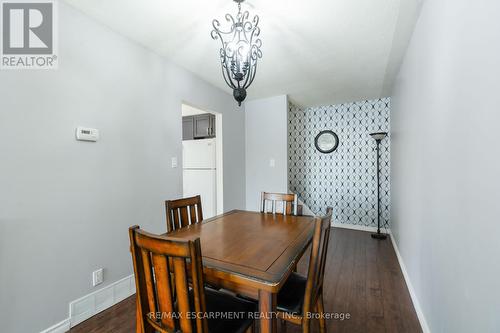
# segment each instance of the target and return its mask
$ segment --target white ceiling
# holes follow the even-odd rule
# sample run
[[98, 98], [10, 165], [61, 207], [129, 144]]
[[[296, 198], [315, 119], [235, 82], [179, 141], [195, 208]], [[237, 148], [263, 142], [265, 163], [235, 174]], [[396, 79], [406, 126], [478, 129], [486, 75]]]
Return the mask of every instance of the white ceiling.
[[[388, 96], [411, 34], [416, 18], [418, 0], [247, 0], [242, 6], [260, 17], [263, 58], [259, 60], [256, 79], [248, 91], [248, 100], [287, 93], [293, 101], [303, 106], [330, 104]], [[219, 18], [222, 24], [224, 13], [236, 14], [236, 4], [230, 0], [75, 0], [65, 1], [116, 31], [168, 58], [177, 64], [195, 73], [207, 81], [231, 93], [221, 75], [218, 55], [219, 41], [212, 40], [210, 36], [212, 19]]]

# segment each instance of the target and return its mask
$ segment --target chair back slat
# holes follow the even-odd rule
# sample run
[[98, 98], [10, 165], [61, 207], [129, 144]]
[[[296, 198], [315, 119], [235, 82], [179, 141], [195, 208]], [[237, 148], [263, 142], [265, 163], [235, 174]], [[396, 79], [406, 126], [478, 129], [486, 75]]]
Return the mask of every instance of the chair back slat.
[[[204, 288], [203, 277], [203, 267], [201, 253], [201, 245], [200, 241], [192, 243], [191, 251], [194, 253], [200, 253], [200, 255], [193, 255], [194, 259], [191, 263], [191, 277], [192, 283], [191, 287], [193, 291], [194, 301], [194, 305], [196, 313], [202, 313], [205, 311], [203, 306], [206, 304]], [[196, 332], [208, 332], [208, 322], [205, 320], [196, 320]]]
[[323, 284], [324, 273], [330, 234], [332, 210], [327, 210], [327, 214], [323, 217], [315, 219], [315, 225], [313, 239], [309, 264], [303, 308], [303, 313], [307, 313], [314, 310], [312, 309], [316, 303], [317, 299], [321, 292]]
[[[146, 333], [158, 332], [163, 333], [179, 332], [186, 333], [198, 332], [203, 333], [208, 332], [207, 320], [202, 316], [197, 316], [193, 321], [191, 313], [206, 313], [206, 306], [203, 279], [203, 269], [201, 259], [201, 248], [199, 239], [192, 241], [175, 239], [164, 236], [154, 235], [141, 230], [137, 225], [129, 229], [132, 256], [133, 260], [137, 294], [138, 315], [142, 331]], [[193, 290], [190, 294], [190, 285]], [[190, 277], [190, 284], [187, 282]], [[192, 300], [189, 294], [193, 295]]]
[[[260, 209], [262, 213], [270, 212], [268, 211], [269, 203], [271, 206], [271, 212], [274, 214], [278, 213], [286, 215], [297, 215], [297, 209], [298, 199], [296, 194], [285, 194], [277, 193], [261, 192], [261, 198]], [[281, 211], [278, 212], [278, 203], [282, 204], [281, 205]]]
[[[173, 262], [175, 282], [176, 291], [177, 295], [187, 295], [189, 290], [188, 287], [188, 282], [186, 272], [186, 266], [185, 259], [177, 257], [173, 258]], [[178, 307], [180, 313], [188, 313], [190, 310], [189, 298], [185, 297], [178, 297]], [[185, 316], [179, 316], [179, 320], [180, 326], [182, 332], [192, 332], [193, 330], [191, 325], [191, 321]]]
[[193, 197], [174, 200], [169, 200], [165, 201], [167, 226], [167, 233], [178, 229], [192, 224], [201, 222], [203, 219], [202, 207], [201, 202], [201, 198], [199, 195]]
[[331, 220], [333, 212], [333, 208], [328, 206], [326, 211], [327, 215], [325, 217], [331, 216], [328, 221], [323, 227], [324, 229], [324, 234], [322, 238], [322, 245], [320, 251], [320, 262], [319, 273], [317, 277], [317, 282], [316, 280], [318, 286], [317, 290], [321, 289], [323, 285], [327, 254], [329, 243], [329, 239], [331, 228]]
[[[172, 290], [169, 265], [167, 258], [165, 256], [158, 254], [153, 254], [152, 256], [156, 282], [158, 301], [158, 311], [161, 313], [173, 313], [174, 311], [172, 302], [170, 300], [174, 299], [173, 297]], [[161, 316], [160, 320], [162, 325], [167, 328], [173, 330], [175, 326], [174, 320], [172, 316]]]
[[190, 222], [188, 212], [188, 207], [186, 206], [179, 208], [180, 214], [180, 222], [182, 226], [183, 227], [184, 227], [190, 224]]
[[[190, 219], [196, 221], [201, 221], [201, 219], [197, 219], [196, 210], [196, 205], [191, 205], [190, 207], [189, 205], [190, 211]], [[201, 206], [200, 204], [200, 208], [201, 210]]]
[[141, 250], [142, 260], [144, 270], [144, 274], [146, 285], [148, 305], [148, 311], [151, 313], [157, 313], [156, 304], [156, 293], [154, 289], [155, 288], [154, 284], [154, 280], [151, 261], [151, 256], [150, 258], [151, 253], [146, 250]]
[[173, 209], [175, 210], [172, 210], [173, 220], [173, 226], [177, 227], [181, 227], [179, 221], [179, 213], [177, 209]]

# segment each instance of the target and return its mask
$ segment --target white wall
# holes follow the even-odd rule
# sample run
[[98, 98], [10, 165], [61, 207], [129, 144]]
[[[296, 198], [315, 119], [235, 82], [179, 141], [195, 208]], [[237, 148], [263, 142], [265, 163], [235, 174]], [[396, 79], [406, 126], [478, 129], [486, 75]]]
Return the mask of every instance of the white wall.
[[[91, 271], [104, 266], [104, 286], [130, 274], [132, 270], [128, 244], [128, 227], [136, 223], [153, 232], [163, 232], [165, 227], [163, 200], [182, 195], [182, 166], [172, 170], [169, 159], [176, 155], [181, 162], [181, 101], [224, 114], [224, 208], [245, 208], [244, 116], [230, 95], [215, 88], [182, 69], [100, 25], [59, 1], [59, 69], [54, 71], [1, 71], [0, 76], [0, 324], [2, 332], [37, 332], [68, 317], [68, 303], [96, 289], [91, 287]], [[101, 131], [101, 139], [98, 143], [76, 142], [74, 130], [79, 125], [95, 127]]]
[[[286, 94], [278, 96], [246, 102], [245, 107], [246, 158], [246, 209], [251, 210], [259, 210], [260, 192], [264, 191], [269, 192], [287, 193], [287, 111], [288, 107]], [[274, 159], [274, 167], [270, 166], [270, 159]]]
[[499, 145], [500, 113], [498, 100], [500, 71], [500, 2], [495, 0], [474, 1], [458, 0], [436, 0], [425, 2], [411, 42], [395, 86], [392, 101], [391, 128], [392, 230], [429, 327], [432, 332], [500, 332], [500, 299], [498, 289], [500, 270], [500, 204], [500, 166]]

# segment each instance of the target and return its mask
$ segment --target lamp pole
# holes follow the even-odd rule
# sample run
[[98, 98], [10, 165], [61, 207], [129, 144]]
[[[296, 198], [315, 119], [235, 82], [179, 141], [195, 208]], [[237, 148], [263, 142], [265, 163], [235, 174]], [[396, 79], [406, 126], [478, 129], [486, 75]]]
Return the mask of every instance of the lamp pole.
[[377, 184], [377, 233], [371, 234], [371, 237], [377, 239], [382, 240], [387, 238], [387, 235], [380, 232], [380, 192], [379, 169], [379, 151], [380, 151], [379, 147], [382, 140], [387, 136], [387, 132], [378, 132], [376, 133], [371, 133], [370, 135], [376, 142], [376, 155], [377, 153], [376, 162], [376, 166], [377, 170], [376, 174]]

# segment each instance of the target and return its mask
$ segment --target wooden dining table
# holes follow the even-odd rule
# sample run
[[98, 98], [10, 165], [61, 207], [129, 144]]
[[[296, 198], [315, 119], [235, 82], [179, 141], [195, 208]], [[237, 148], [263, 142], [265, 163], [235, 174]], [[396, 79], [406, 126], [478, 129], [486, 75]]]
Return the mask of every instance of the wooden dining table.
[[312, 240], [314, 220], [313, 216], [297, 216], [254, 212], [239, 210], [234, 210], [206, 220], [201, 223], [193, 224], [169, 233], [169, 237], [193, 240], [200, 237], [205, 282], [213, 286], [220, 287], [238, 294], [258, 300], [261, 332], [266, 333], [275, 333], [277, 329], [276, 307], [277, 295]]

